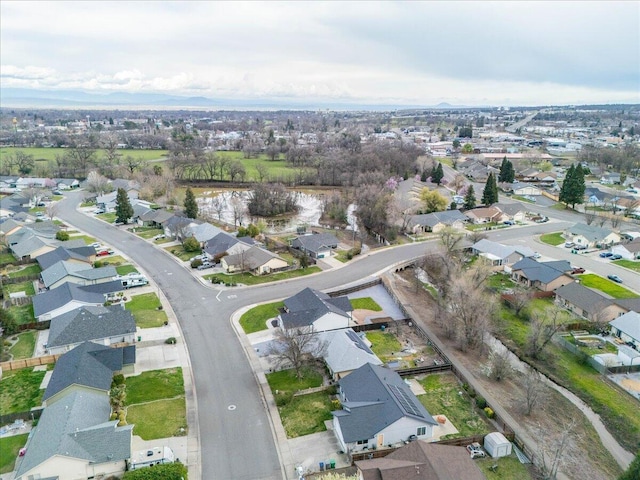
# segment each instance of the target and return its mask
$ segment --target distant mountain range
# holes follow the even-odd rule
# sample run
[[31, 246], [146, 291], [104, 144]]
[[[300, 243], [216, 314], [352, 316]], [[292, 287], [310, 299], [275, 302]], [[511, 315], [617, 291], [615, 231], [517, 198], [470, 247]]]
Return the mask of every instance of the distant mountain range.
[[342, 110], [383, 110], [449, 109], [482, 108], [478, 107], [457, 106], [443, 103], [434, 106], [389, 104], [362, 104], [349, 101], [309, 101], [285, 98], [241, 99], [210, 98], [199, 96], [189, 97], [185, 96], [150, 93], [132, 93], [118, 92], [101, 94], [74, 90], [43, 90], [16, 88], [0, 88], [0, 107], [29, 108], [107, 108], [111, 107], [146, 108], [192, 108], [215, 109], [286, 109], [309, 110], [321, 109]]

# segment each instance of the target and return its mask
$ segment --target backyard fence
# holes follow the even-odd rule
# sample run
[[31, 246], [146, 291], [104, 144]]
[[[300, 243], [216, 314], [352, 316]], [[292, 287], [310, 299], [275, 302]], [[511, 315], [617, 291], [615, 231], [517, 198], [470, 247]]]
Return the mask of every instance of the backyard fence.
[[32, 281], [40, 279], [40, 274], [32, 274], [16, 277], [2, 276], [2, 284], [8, 285], [9, 284], [15, 284], [22, 283], [28, 281]]
[[377, 278], [371, 281], [360, 284], [350, 287], [330, 292], [326, 293], [331, 297], [335, 297], [342, 296], [359, 291], [381, 284], [382, 282], [381, 278]]
[[55, 363], [60, 356], [60, 353], [55, 355], [49, 355], [38, 357], [34, 357], [26, 359], [9, 361], [0, 363], [0, 369], [3, 371], [9, 371], [38, 366], [51, 364]]
[[35, 408], [29, 411], [23, 412], [17, 412], [0, 415], [0, 426], [5, 426], [14, 422], [17, 420], [31, 421], [32, 420], [38, 420], [42, 414], [44, 408]]

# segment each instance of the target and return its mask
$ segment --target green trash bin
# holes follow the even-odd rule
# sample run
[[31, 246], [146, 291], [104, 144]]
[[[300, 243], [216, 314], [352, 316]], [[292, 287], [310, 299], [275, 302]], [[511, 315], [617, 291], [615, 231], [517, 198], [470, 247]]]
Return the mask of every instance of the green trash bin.
[[330, 460], [330, 467], [331, 469], [335, 469], [335, 462], [336, 464], [335, 460]]

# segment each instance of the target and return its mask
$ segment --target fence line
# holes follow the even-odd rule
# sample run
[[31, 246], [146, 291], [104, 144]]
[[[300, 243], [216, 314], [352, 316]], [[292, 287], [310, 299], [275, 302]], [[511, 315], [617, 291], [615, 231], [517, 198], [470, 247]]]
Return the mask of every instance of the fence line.
[[7, 413], [9, 414], [0, 415], [0, 425], [4, 426], [5, 425], [12, 423], [20, 419], [26, 421], [36, 420], [40, 418], [44, 409], [45, 408], [35, 408], [32, 410], [23, 412]]
[[3, 371], [9, 371], [37, 366], [50, 364], [55, 363], [62, 354], [57, 354], [53, 355], [49, 355], [38, 357], [33, 357], [26, 359], [8, 361], [0, 363], [0, 369]]

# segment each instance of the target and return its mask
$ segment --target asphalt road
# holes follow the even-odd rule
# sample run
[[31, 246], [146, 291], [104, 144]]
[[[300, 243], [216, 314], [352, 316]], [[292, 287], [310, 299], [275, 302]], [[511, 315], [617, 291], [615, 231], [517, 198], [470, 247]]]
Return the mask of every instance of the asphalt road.
[[[69, 224], [94, 236], [126, 254], [151, 276], [169, 300], [179, 321], [189, 350], [197, 398], [202, 468], [202, 478], [255, 479], [279, 479], [283, 476], [269, 422], [254, 375], [230, 322], [233, 312], [244, 306], [288, 297], [308, 286], [321, 290], [333, 288], [366, 279], [398, 262], [417, 257], [436, 247], [436, 241], [383, 249], [362, 257], [342, 268], [277, 284], [219, 290], [202, 285], [185, 267], [146, 241], [76, 210], [83, 192], [76, 192], [67, 196], [60, 204], [57, 216]], [[490, 232], [490, 238], [500, 241], [518, 241], [524, 239], [534, 250], [543, 249], [532, 244], [534, 235], [563, 229], [568, 223], [549, 222], [549, 223]]]

